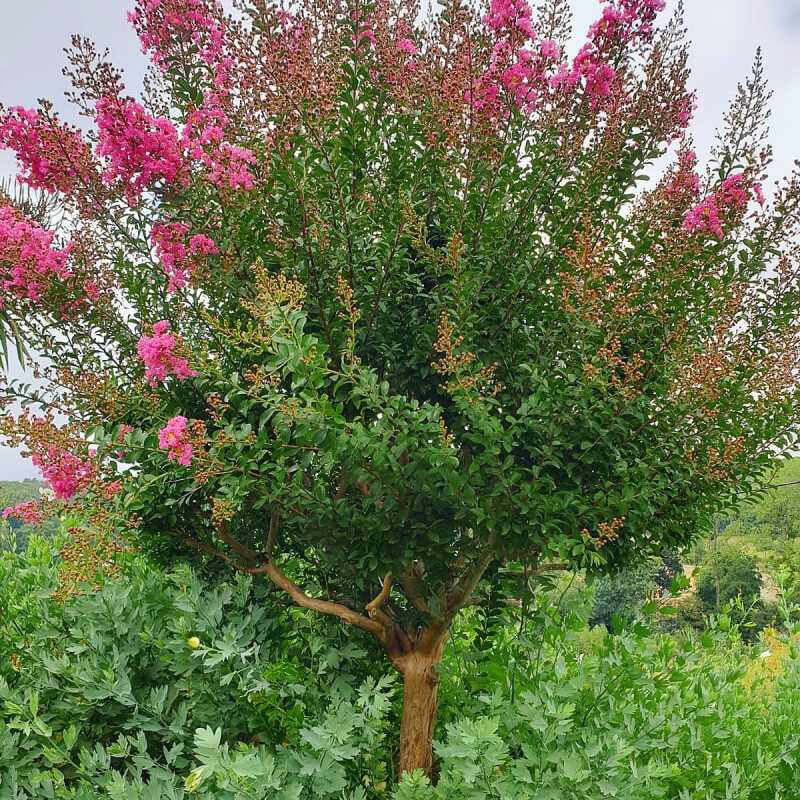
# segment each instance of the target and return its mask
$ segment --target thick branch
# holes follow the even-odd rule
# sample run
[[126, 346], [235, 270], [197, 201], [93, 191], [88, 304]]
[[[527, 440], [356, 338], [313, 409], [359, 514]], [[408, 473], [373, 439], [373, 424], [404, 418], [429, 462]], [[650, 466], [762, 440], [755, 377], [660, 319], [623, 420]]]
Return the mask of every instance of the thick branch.
[[280, 571], [273, 561], [254, 567], [242, 566], [221, 551], [206, 543], [190, 537], [183, 537], [185, 542], [199, 551], [223, 561], [238, 571], [251, 575], [261, 574], [266, 575], [274, 585], [284, 591], [297, 606], [323, 614], [338, 617], [344, 622], [373, 634], [379, 641], [384, 642], [388, 636], [388, 631], [384, 625], [341, 604], [311, 597]]
[[407, 572], [400, 575], [399, 582], [406, 597], [415, 609], [424, 614], [431, 616], [431, 611], [423, 595], [422, 583], [419, 578], [410, 572]]
[[257, 552], [234, 539], [228, 532], [225, 524], [220, 524], [217, 530], [219, 538], [235, 552], [244, 558], [250, 561], [258, 561], [258, 556]]
[[232, 567], [238, 570], [243, 568], [227, 555], [211, 545], [189, 536], [182, 536], [183, 541], [189, 546], [207, 555], [209, 555], [223, 561]]
[[469, 600], [489, 566], [495, 558], [495, 552], [494, 548], [495, 538], [492, 536], [483, 552], [476, 562], [467, 570], [448, 595], [444, 617], [442, 621], [446, 628], [460, 609]]
[[393, 582], [391, 573], [387, 573], [383, 581], [382, 588], [378, 596], [366, 605], [366, 610], [370, 619], [378, 620], [385, 627], [390, 627], [394, 624], [392, 619], [382, 609], [389, 599]]
[[384, 641], [387, 635], [385, 627], [379, 622], [338, 603], [310, 597], [292, 581], [271, 561], [253, 570], [264, 574], [279, 588], [286, 592], [297, 606], [323, 614], [337, 617], [348, 624], [366, 631], [372, 634], [380, 641]]

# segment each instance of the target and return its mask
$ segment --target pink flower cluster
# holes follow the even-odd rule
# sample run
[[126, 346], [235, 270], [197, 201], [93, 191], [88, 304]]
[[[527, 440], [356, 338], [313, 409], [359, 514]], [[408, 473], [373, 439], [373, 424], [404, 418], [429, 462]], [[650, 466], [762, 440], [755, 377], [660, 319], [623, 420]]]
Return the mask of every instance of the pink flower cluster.
[[585, 88], [585, 93], [592, 109], [596, 108], [607, 98], [611, 95], [613, 83], [616, 77], [616, 71], [599, 54], [594, 44], [590, 42], [584, 45], [579, 51], [574, 60], [571, 69], [566, 64], [562, 64], [558, 72], [551, 80], [551, 86], [558, 90], [574, 90], [583, 80]]
[[527, 0], [491, 0], [489, 11], [485, 18], [485, 22], [488, 27], [496, 31], [506, 30], [511, 31], [516, 30], [526, 38], [531, 39], [535, 38], [532, 20], [532, 10]]
[[8, 507], [3, 510], [2, 515], [4, 519], [14, 518], [28, 524], [37, 525], [43, 521], [43, 516], [39, 504], [35, 501], [28, 501], [12, 507]]
[[219, 188], [241, 189], [250, 190], [254, 188], [254, 179], [250, 168], [256, 161], [254, 154], [248, 149], [231, 144], [225, 140], [229, 119], [223, 107], [223, 98], [215, 92], [208, 92], [204, 98], [203, 105], [189, 115], [182, 134], [182, 144], [191, 159], [204, 165], [208, 171], [208, 180]]
[[[53, 247], [53, 233], [45, 230], [24, 218], [10, 206], [1, 206], [0, 211], [0, 283], [5, 292], [36, 303], [42, 300], [43, 295], [54, 282], [64, 282], [71, 278], [72, 274], [67, 265], [68, 259], [72, 248], [57, 249]], [[5, 303], [0, 297], [0, 308]]]
[[175, 354], [175, 350], [179, 343], [178, 337], [170, 331], [170, 322], [163, 320], [153, 325], [153, 337], [142, 336], [138, 342], [137, 351], [146, 368], [146, 376], [151, 386], [155, 386], [157, 382], [164, 382], [168, 377], [173, 376], [182, 381], [192, 377], [196, 377], [198, 373], [189, 367], [187, 359]]
[[418, 49], [415, 43], [410, 38], [402, 38], [397, 43], [397, 49], [405, 54], [413, 57], [418, 54]]
[[37, 453], [33, 455], [32, 460], [52, 489], [57, 499], [69, 500], [79, 492], [85, 489], [95, 476], [95, 467], [89, 462], [83, 461], [73, 454], [54, 445], [50, 445], [44, 453]]
[[176, 416], [169, 420], [166, 426], [159, 431], [159, 448], [168, 451], [168, 458], [183, 466], [190, 466], [194, 453], [187, 418], [182, 416]]
[[215, 64], [219, 61], [223, 46], [224, 27], [220, 19], [222, 7], [218, 0], [137, 0], [135, 9], [129, 13], [128, 18], [135, 28], [140, 39], [143, 52], [151, 52], [153, 62], [163, 70], [168, 69], [170, 60], [180, 53], [181, 45], [188, 40], [200, 49], [203, 60], [210, 64]]
[[[616, 43], [626, 44], [636, 39], [647, 40], [653, 36], [653, 23], [658, 13], [665, 8], [665, 0], [620, 0], [605, 5], [601, 18], [591, 26], [588, 41], [579, 51], [570, 67], [563, 63], [551, 82], [552, 88], [574, 90], [582, 81], [591, 109], [596, 109], [611, 95], [617, 72], [608, 61], [607, 46]], [[688, 123], [691, 113], [691, 105], [681, 113], [684, 128]]]
[[750, 194], [745, 182], [745, 177], [742, 173], [731, 176], [724, 180], [716, 192], [708, 196], [690, 210], [685, 217], [683, 227], [688, 233], [701, 233], [706, 232], [712, 234], [721, 240], [724, 236], [723, 223], [725, 216], [746, 206], [750, 198]]
[[700, 178], [696, 172], [697, 157], [695, 152], [691, 150], [685, 150], [679, 155], [678, 167], [667, 184], [665, 190], [668, 197], [674, 199], [679, 203], [696, 197], [700, 189]]
[[200, 108], [190, 113], [181, 135], [169, 119], [149, 115], [138, 102], [128, 99], [102, 98], [97, 105], [97, 121], [99, 134], [98, 153], [110, 161], [103, 178], [110, 184], [119, 179], [123, 182], [129, 202], [134, 203], [144, 190], [161, 181], [187, 185], [190, 161], [201, 164], [207, 169], [209, 181], [220, 188], [251, 190], [255, 185], [251, 167], [257, 160], [252, 151], [225, 141], [229, 119], [223, 108], [222, 96], [215, 92], [208, 92]]
[[90, 179], [93, 172], [91, 150], [77, 130], [46, 118], [41, 112], [20, 107], [13, 107], [0, 117], [0, 148], [13, 150], [23, 171], [19, 180], [35, 189], [41, 189], [50, 193], [59, 192], [71, 196], [83, 188]]
[[604, 8], [601, 18], [590, 28], [590, 40], [604, 39], [627, 43], [637, 38], [646, 40], [652, 38], [654, 30], [653, 24], [657, 16], [666, 6], [665, 0], [618, 0], [618, 2], [609, 2]]
[[202, 257], [219, 255], [220, 251], [215, 242], [204, 234], [198, 234], [187, 238], [190, 229], [182, 222], [154, 225], [151, 235], [156, 254], [169, 280], [168, 291], [173, 292], [182, 288], [189, 282]]
[[[499, 99], [501, 87], [509, 94], [517, 107], [529, 111], [535, 108], [538, 100], [550, 91], [575, 91], [582, 85], [592, 110], [597, 109], [612, 93], [617, 74], [609, 59], [607, 48], [612, 43], [627, 43], [636, 38], [645, 39], [652, 37], [654, 17], [664, 8], [664, 0], [623, 0], [605, 5], [601, 19], [591, 27], [588, 40], [571, 63], [557, 63], [561, 56], [560, 46], [551, 39], [538, 41], [533, 25], [531, 5], [525, 0], [491, 0], [489, 11], [484, 20], [487, 26], [498, 34], [490, 69], [479, 78], [473, 92], [467, 94], [467, 99], [472, 101], [476, 110], [495, 115], [500, 113]], [[525, 48], [518, 46], [527, 41]]]
[[182, 183], [186, 183], [186, 169], [177, 131], [171, 121], [163, 117], [154, 117], [147, 113], [140, 104], [131, 99], [105, 97], [98, 101], [96, 109], [96, 120], [99, 134], [98, 153], [110, 161], [103, 178], [109, 183], [119, 180], [123, 182], [129, 201], [134, 202], [145, 189], [162, 180], [171, 183], [177, 180]]
[[[496, 117], [501, 115], [500, 98], [500, 88], [504, 89], [517, 107], [526, 110], [533, 110], [538, 99], [548, 91], [550, 80], [548, 74], [561, 55], [561, 50], [558, 44], [551, 39], [538, 40], [533, 26], [531, 8], [527, 0], [492, 0], [489, 12], [484, 20], [488, 27], [498, 33], [498, 39], [493, 48], [490, 69], [478, 79], [474, 91], [468, 92], [466, 99], [472, 102], [475, 110]], [[526, 46], [520, 47], [520, 42], [526, 42]]]

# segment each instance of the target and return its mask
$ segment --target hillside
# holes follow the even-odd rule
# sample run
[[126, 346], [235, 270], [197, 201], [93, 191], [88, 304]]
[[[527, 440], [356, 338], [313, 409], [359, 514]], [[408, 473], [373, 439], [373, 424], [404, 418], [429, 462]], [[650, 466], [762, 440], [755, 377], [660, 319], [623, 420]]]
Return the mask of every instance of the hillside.
[[694, 556], [699, 562], [714, 547], [739, 551], [755, 558], [767, 582], [777, 582], [783, 578], [793, 580], [800, 577], [800, 458], [786, 460], [771, 482], [777, 485], [764, 497], [742, 506], [738, 513], [720, 519], [715, 531], [695, 548]]
[[[19, 550], [23, 549], [29, 535], [34, 532], [49, 536], [53, 535], [58, 528], [58, 520], [54, 518], [45, 521], [40, 525], [25, 524], [18, 520], [12, 518], [8, 520], [0, 519], [0, 548], [9, 547], [8, 541], [13, 532], [14, 542], [11, 546]], [[42, 481], [34, 479], [26, 479], [21, 481], [0, 481], [0, 510], [39, 498], [44, 485]]]

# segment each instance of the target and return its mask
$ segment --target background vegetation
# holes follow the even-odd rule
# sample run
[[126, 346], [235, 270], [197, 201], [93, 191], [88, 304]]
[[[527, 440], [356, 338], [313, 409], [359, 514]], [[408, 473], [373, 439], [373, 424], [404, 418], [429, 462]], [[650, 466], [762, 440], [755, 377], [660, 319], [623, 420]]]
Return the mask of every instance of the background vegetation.
[[[800, 665], [798, 615], [791, 603], [791, 558], [776, 558], [780, 542], [765, 524], [792, 495], [780, 489], [731, 518], [716, 543], [707, 538], [687, 556], [702, 555], [696, 583], [679, 580], [674, 555], [587, 586], [579, 574], [539, 581], [519, 608], [498, 596], [469, 611], [458, 624], [441, 668], [441, 727], [436, 746], [437, 772], [433, 782], [419, 774], [397, 782], [395, 730], [400, 709], [399, 679], [384, 668], [369, 637], [354, 641], [339, 624], [288, 605], [264, 580], [241, 576], [231, 583], [206, 582], [187, 566], [166, 572], [135, 552], [117, 555], [119, 574], [99, 579], [97, 591], [63, 583], [75, 578], [59, 554], [64, 537], [31, 536], [23, 553], [6, 547], [0, 561], [0, 695], [0, 798], [266, 798], [423, 799], [539, 798], [797, 798], [800, 769]], [[747, 614], [758, 586], [781, 582], [771, 626], [755, 632]], [[715, 595], [702, 588], [717, 557], [725, 586], [717, 612]], [[701, 607], [692, 620], [679, 604], [689, 595]]]

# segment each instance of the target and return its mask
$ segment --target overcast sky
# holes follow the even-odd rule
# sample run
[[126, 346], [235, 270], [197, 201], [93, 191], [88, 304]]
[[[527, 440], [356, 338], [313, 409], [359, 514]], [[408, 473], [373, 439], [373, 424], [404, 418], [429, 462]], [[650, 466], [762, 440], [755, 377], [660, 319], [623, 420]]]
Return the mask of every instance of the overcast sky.
[[[692, 86], [698, 90], [699, 106], [693, 130], [699, 153], [707, 152], [713, 133], [739, 81], [748, 74], [757, 46], [763, 47], [768, 78], [774, 91], [772, 126], [776, 177], [790, 171], [795, 158], [800, 156], [800, 0], [685, 0], [686, 17], [692, 43]], [[80, 33], [91, 37], [101, 48], [109, 47], [116, 65], [124, 69], [128, 89], [133, 92], [140, 86], [146, 62], [125, 16], [133, 0], [0, 0], [0, 104], [33, 106], [40, 97], [52, 99], [67, 119], [73, 117], [62, 98], [67, 84], [60, 71], [64, 64], [63, 48], [69, 44], [70, 34]], [[0, 479], [17, 479], [34, 476], [37, 472], [13, 450], [0, 447]], [[573, 0], [577, 31], [584, 32], [598, 13], [598, 0]], [[7, 153], [0, 153], [0, 175], [14, 174], [14, 161]], [[668, 11], [674, 8], [676, 0], [670, 0]]]

